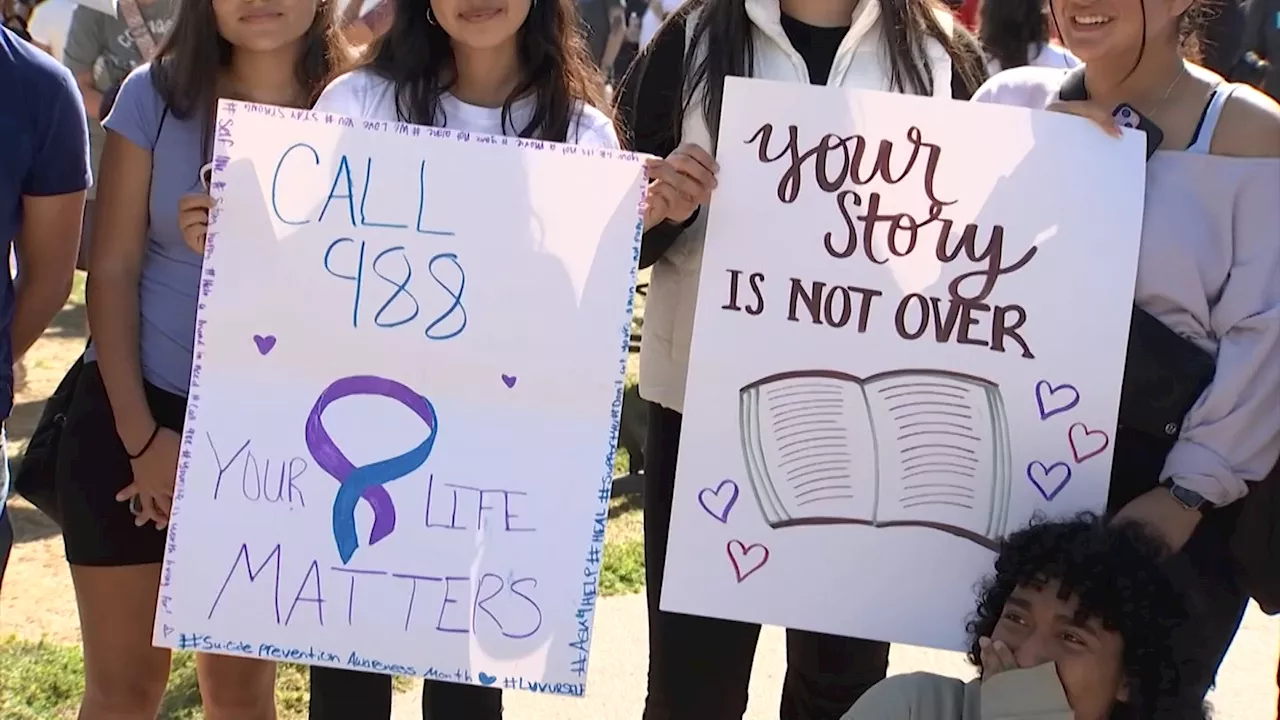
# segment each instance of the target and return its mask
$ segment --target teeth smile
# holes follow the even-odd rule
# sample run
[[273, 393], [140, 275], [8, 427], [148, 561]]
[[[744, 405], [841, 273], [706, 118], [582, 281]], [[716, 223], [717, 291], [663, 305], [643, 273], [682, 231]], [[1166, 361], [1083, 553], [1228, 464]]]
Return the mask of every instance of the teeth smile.
[[1079, 25], [1099, 25], [1104, 24], [1110, 21], [1110, 18], [1103, 16], [1076, 16], [1073, 21]]

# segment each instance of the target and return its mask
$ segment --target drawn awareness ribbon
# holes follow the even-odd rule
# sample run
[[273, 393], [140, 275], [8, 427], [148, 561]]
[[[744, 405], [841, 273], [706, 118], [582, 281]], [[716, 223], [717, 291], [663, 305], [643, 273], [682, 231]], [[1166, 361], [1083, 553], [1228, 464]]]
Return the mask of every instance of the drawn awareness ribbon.
[[[305, 423], [305, 442], [310, 453], [320, 468], [340, 482], [333, 509], [333, 532], [342, 563], [347, 564], [359, 545], [354, 509], [363, 497], [373, 509], [374, 520], [369, 543], [374, 545], [395, 529], [395, 507], [389, 494], [383, 485], [411, 473], [423, 465], [431, 453], [438, 430], [438, 420], [431, 402], [400, 382], [373, 376], [354, 376], [336, 380], [322, 392]], [[401, 455], [357, 468], [339, 449], [323, 426], [322, 415], [325, 409], [336, 400], [357, 395], [378, 395], [398, 401], [421, 417], [431, 434], [418, 446]]]

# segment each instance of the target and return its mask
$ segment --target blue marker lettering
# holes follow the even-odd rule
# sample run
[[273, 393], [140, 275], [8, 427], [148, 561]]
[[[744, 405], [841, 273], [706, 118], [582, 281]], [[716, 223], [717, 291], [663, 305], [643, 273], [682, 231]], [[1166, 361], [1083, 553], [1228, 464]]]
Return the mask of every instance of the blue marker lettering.
[[[462, 304], [462, 295], [465, 288], [466, 274], [455, 253], [442, 253], [434, 256], [428, 263], [428, 272], [436, 282], [452, 299], [451, 305], [427, 327], [425, 333], [428, 338], [435, 340], [443, 340], [452, 338], [462, 333], [467, 324], [467, 314], [465, 308]], [[435, 268], [438, 262], [446, 262], [452, 265], [457, 271], [456, 290], [438, 275]], [[435, 332], [437, 327], [455, 314], [455, 310], [461, 315], [460, 319], [455, 321], [456, 328], [451, 331]]]
[[285, 160], [293, 150], [300, 148], [305, 148], [311, 152], [315, 165], [319, 165], [320, 160], [317, 151], [307, 143], [297, 143], [288, 148], [281, 156], [274, 171], [271, 192], [271, 199], [272, 209], [277, 219], [286, 224], [293, 225], [301, 225], [309, 223], [309, 220], [303, 220], [293, 221], [283, 218], [278, 205], [278, 188], [280, 176]]
[[369, 192], [369, 188], [372, 183], [372, 159], [370, 156], [366, 163], [366, 172], [365, 181], [360, 204], [360, 221], [362, 226], [397, 228], [407, 228], [406, 224], [379, 223], [367, 220], [365, 207]]
[[[356, 226], [353, 182], [347, 157], [343, 155], [341, 159], [328, 195], [319, 217], [319, 221], [323, 222], [325, 214], [331, 201], [338, 198], [343, 198], [347, 200], [350, 220], [352, 227]], [[346, 194], [334, 194], [338, 189], [339, 182], [343, 180], [345, 175]]]
[[365, 242], [359, 242], [359, 253], [357, 267], [355, 275], [344, 275], [337, 272], [329, 265], [332, 252], [341, 244], [357, 242], [351, 238], [338, 238], [327, 248], [324, 257], [324, 268], [332, 275], [341, 279], [355, 281], [355, 287], [352, 314], [352, 327], [358, 327], [359, 306], [363, 273], [363, 262], [365, 254]]
[[[405, 248], [401, 246], [396, 246], [383, 251], [376, 255], [371, 265], [372, 270], [378, 277], [392, 285], [394, 289], [392, 294], [374, 315], [374, 323], [380, 327], [396, 327], [414, 320], [419, 314], [420, 306], [416, 298], [408, 288], [412, 273], [412, 267], [405, 255]], [[404, 262], [404, 272], [402, 281], [395, 280], [382, 273], [378, 268], [378, 263], [386, 256], [394, 253], [399, 253], [399, 258]], [[413, 305], [412, 312], [402, 319], [383, 323], [382, 318], [383, 313], [402, 295], [406, 296]]]

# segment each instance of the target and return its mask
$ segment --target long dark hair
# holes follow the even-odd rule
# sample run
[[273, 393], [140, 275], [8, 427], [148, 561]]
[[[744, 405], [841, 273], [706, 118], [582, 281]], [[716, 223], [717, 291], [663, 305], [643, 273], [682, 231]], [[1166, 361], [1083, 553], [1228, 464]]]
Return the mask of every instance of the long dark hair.
[[[517, 33], [522, 76], [502, 107], [502, 127], [509, 127], [512, 104], [532, 92], [537, 102], [527, 126], [517, 129], [518, 136], [565, 141], [582, 103], [604, 110], [599, 76], [580, 33], [574, 0], [532, 0], [527, 19]], [[369, 68], [394, 84], [397, 113], [401, 120], [420, 125], [444, 124], [440, 100], [457, 79], [451, 38], [439, 24], [429, 19], [430, 0], [395, 0], [395, 16], [390, 30], [372, 46], [359, 65]]]
[[[173, 116], [185, 120], [202, 116], [211, 119], [216, 108], [219, 73], [230, 65], [234, 48], [219, 32], [210, 0], [181, 0], [174, 26], [159, 48], [152, 63], [152, 76], [154, 85]], [[295, 73], [298, 84], [308, 92], [307, 103], [312, 105], [335, 69], [347, 61], [348, 48], [336, 24], [336, 0], [318, 0], [317, 12], [303, 39], [303, 50], [296, 62]]]
[[1034, 45], [1037, 55], [1049, 41], [1049, 18], [1045, 8], [1038, 0], [983, 0], [980, 7], [978, 36], [987, 55], [997, 61], [1001, 70], [1024, 66], [1028, 63], [1029, 48]]
[[[685, 15], [699, 10], [698, 20], [690, 31], [690, 47], [706, 48], [706, 52], [692, 53], [686, 58], [683, 112], [688, 112], [699, 88], [704, 90], [702, 112], [714, 136], [718, 125], [725, 76], [750, 76], [754, 65], [753, 24], [746, 13], [745, 0], [692, 0], [678, 11]], [[923, 40], [930, 37], [941, 44], [952, 58], [956, 72], [960, 74], [972, 93], [986, 77], [980, 58], [972, 58], [973, 53], [942, 27], [934, 11], [949, 12], [933, 0], [880, 0], [892, 88], [901, 91], [924, 95], [933, 94], [933, 82]], [[963, 33], [957, 21], [955, 34]]]

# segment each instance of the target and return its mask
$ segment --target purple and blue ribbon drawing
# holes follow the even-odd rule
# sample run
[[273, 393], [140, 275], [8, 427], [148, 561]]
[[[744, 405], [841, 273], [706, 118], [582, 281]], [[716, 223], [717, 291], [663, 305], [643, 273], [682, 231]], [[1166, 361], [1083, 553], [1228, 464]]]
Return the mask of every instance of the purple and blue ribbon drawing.
[[[392, 499], [383, 485], [412, 473], [425, 463], [431, 452], [438, 433], [438, 419], [431, 402], [400, 382], [373, 376], [353, 376], [334, 381], [321, 394], [307, 419], [305, 427], [305, 442], [310, 453], [320, 468], [335, 478], [340, 484], [333, 506], [333, 533], [342, 562], [346, 564], [359, 546], [355, 516], [356, 507], [362, 497], [373, 508], [374, 518], [369, 544], [375, 544], [395, 531], [396, 513]], [[357, 395], [376, 395], [396, 400], [419, 416], [430, 431], [430, 435], [416, 447], [401, 455], [367, 465], [357, 467], [342, 453], [323, 426], [322, 415], [325, 409], [336, 400]]]

